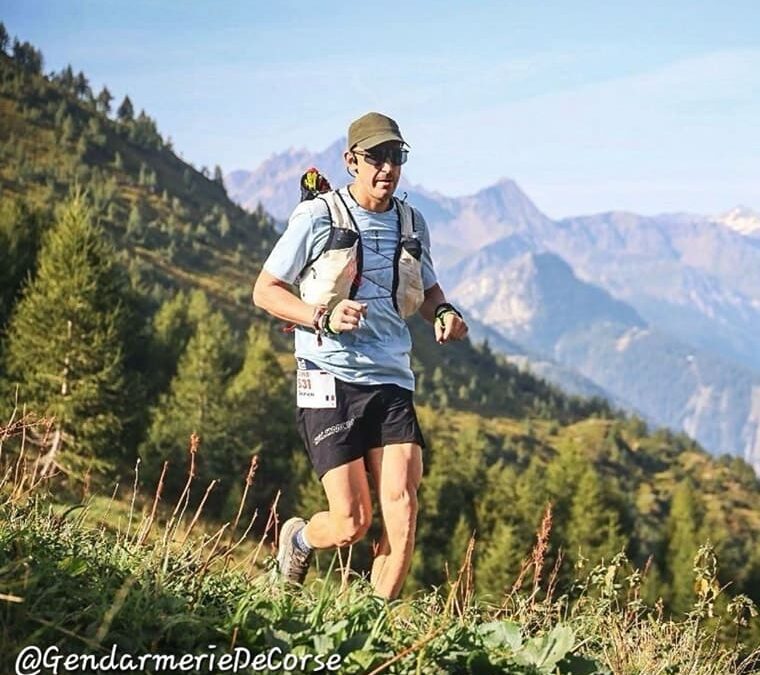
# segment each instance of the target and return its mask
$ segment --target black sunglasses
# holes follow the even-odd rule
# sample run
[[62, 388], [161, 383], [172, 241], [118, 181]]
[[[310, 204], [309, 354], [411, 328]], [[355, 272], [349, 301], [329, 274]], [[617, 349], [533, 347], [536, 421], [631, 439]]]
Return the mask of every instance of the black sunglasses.
[[396, 166], [406, 163], [408, 156], [408, 150], [404, 148], [394, 147], [388, 147], [384, 148], [374, 148], [371, 152], [354, 150], [354, 154], [363, 156], [366, 162], [375, 167], [379, 167], [387, 161]]

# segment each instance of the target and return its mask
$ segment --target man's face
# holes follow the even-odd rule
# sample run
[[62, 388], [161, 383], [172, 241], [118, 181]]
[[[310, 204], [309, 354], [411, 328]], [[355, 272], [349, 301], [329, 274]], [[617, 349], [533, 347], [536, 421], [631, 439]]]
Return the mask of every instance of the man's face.
[[356, 173], [356, 181], [359, 185], [361, 190], [374, 199], [381, 201], [389, 200], [395, 191], [401, 175], [401, 164], [405, 159], [405, 151], [401, 150], [404, 145], [396, 141], [390, 141], [365, 150], [357, 147], [347, 153], [351, 158], [355, 157], [356, 163], [348, 166]]

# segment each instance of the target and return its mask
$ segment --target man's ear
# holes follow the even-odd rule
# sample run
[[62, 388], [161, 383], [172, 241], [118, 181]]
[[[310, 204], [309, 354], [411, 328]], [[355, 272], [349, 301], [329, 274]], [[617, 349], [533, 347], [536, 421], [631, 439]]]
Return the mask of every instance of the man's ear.
[[358, 171], [358, 164], [356, 156], [352, 151], [348, 150], [344, 152], [344, 160], [346, 164], [346, 170], [349, 175], [353, 178], [355, 178]]

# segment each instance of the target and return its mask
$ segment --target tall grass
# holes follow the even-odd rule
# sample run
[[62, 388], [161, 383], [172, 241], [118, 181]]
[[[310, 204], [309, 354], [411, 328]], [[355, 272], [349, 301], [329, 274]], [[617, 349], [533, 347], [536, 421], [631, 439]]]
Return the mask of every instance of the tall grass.
[[[175, 505], [160, 505], [161, 481], [147, 500], [137, 494], [139, 464], [130, 496], [117, 501], [115, 489], [99, 522], [92, 522], [93, 497], [63, 508], [55, 499], [56, 474], [41, 476], [36, 464], [44, 454], [43, 446], [30, 453], [25, 438], [46, 424], [28, 417], [14, 418], [0, 430], [0, 460], [4, 467], [0, 484], [0, 646], [0, 673], [13, 672], [14, 657], [24, 645], [58, 645], [62, 652], [106, 653], [113, 643], [132, 654], [201, 652], [214, 644], [219, 652], [244, 646], [257, 653], [273, 646], [294, 654], [340, 654], [344, 673], [576, 673], [729, 675], [760, 672], [760, 651], [739, 644], [740, 625], [757, 620], [754, 605], [745, 597], [721, 603], [714, 556], [709, 545], [702, 548], [695, 561], [696, 605], [683, 620], [665, 617], [661, 606], [648, 607], [640, 598], [644, 572], [633, 568], [622, 554], [582, 574], [572, 588], [558, 595], [555, 568], [544, 569], [553, 518], [548, 508], [536, 536], [536, 542], [517, 579], [497, 604], [479, 599], [473, 585], [475, 540], [471, 538], [464, 559], [443, 587], [390, 603], [375, 597], [365, 580], [349, 570], [350, 551], [334, 556], [330, 569], [312, 578], [302, 590], [289, 587], [276, 577], [272, 552], [278, 524], [276, 502], [265, 518], [246, 513], [246, 499], [255, 482], [256, 463], [249, 468], [240, 505], [233, 521], [209, 529], [202, 517], [204, 496], [193, 509], [190, 498], [197, 441], [190, 440], [188, 483]], [[17, 444], [12, 455], [3, 450], [13, 440]], [[251, 535], [258, 518], [263, 528]]]

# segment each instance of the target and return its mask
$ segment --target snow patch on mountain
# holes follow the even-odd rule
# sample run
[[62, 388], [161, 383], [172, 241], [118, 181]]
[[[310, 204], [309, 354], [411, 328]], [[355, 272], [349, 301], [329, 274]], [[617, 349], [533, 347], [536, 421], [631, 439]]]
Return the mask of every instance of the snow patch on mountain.
[[707, 385], [698, 385], [688, 400], [685, 407], [686, 413], [683, 420], [682, 425], [683, 430], [690, 436], [695, 437], [698, 433], [704, 416], [708, 416], [715, 410], [715, 401], [713, 401], [714, 387]]
[[744, 206], [739, 206], [717, 217], [716, 220], [729, 228], [746, 236], [760, 238], [760, 214]]
[[615, 348], [617, 352], [622, 352], [629, 348], [633, 342], [638, 338], [644, 337], [647, 331], [638, 327], [633, 327], [621, 335], [615, 342]]

